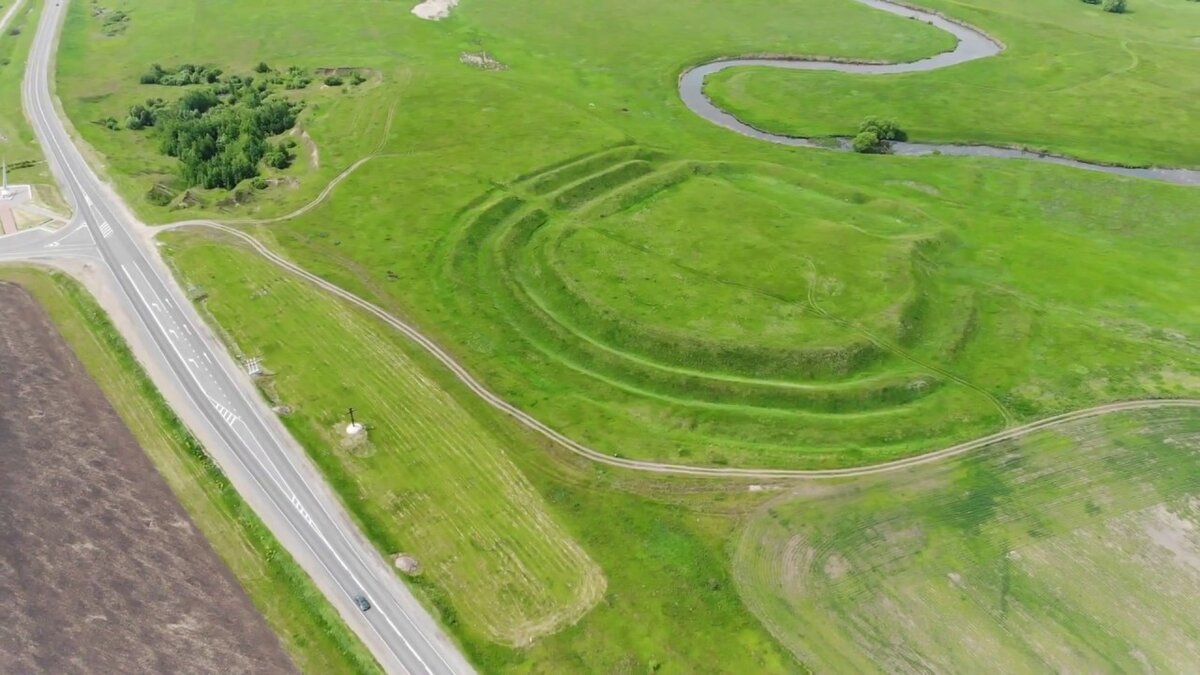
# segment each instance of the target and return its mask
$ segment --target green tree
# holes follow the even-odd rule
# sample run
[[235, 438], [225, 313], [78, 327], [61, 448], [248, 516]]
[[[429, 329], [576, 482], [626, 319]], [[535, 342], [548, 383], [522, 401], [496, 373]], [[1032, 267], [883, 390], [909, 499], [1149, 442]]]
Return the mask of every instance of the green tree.
[[895, 120], [873, 116], [865, 118], [860, 124], [859, 129], [859, 133], [868, 132], [874, 133], [880, 141], [889, 142], [907, 140], [907, 134], [903, 131]]
[[862, 153], [877, 153], [884, 152], [886, 147], [886, 142], [882, 141], [876, 133], [872, 131], [862, 131], [855, 136], [852, 142], [853, 152]]

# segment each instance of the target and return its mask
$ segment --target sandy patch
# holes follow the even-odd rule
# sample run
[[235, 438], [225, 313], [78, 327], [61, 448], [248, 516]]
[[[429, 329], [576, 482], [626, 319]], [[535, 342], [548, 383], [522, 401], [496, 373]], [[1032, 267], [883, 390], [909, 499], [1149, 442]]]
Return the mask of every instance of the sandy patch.
[[1154, 544], [1170, 552], [1174, 559], [1196, 570], [1200, 570], [1200, 534], [1192, 520], [1181, 517], [1161, 504], [1150, 510], [1150, 517], [1144, 524], [1144, 530]]
[[412, 14], [422, 19], [436, 21], [438, 21], [449, 17], [452, 9], [458, 4], [458, 0], [425, 0], [412, 8]]
[[484, 70], [507, 70], [507, 65], [499, 61], [486, 52], [462, 52], [459, 58], [460, 62]]
[[828, 557], [824, 568], [825, 575], [831, 580], [837, 580], [843, 577], [846, 573], [850, 571], [851, 566], [848, 560], [835, 552]]

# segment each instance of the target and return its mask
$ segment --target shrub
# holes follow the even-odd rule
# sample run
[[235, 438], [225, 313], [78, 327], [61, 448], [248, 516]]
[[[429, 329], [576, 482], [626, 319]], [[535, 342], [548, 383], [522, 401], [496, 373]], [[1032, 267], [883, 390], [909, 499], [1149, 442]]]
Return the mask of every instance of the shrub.
[[350, 82], [351, 84], [356, 86], [361, 84], [366, 81], [366, 78], [359, 73], [355, 72], [351, 75]]
[[264, 62], [259, 62], [254, 69], [256, 73], [264, 74], [270, 72], [271, 70], [270, 66]]
[[855, 136], [852, 142], [852, 147], [855, 153], [880, 153], [885, 151], [886, 147], [886, 142], [881, 140], [875, 132], [871, 131], [862, 131]]
[[339, 86], [343, 84], [342, 78], [336, 75], [330, 75], [324, 78], [324, 84], [328, 86]]
[[1104, 0], [1102, 7], [1103, 11], [1111, 13], [1124, 13], [1127, 8], [1126, 0]]
[[885, 118], [880, 118], [872, 116], [865, 119], [860, 124], [859, 129], [859, 133], [868, 132], [874, 133], [879, 140], [884, 142], [901, 141], [907, 140], [907, 134], [900, 127], [896, 121]]
[[294, 159], [294, 155], [289, 150], [285, 143], [280, 143], [275, 145], [270, 146], [264, 157], [264, 162], [269, 166], [273, 168], [282, 170], [288, 168], [292, 163]]

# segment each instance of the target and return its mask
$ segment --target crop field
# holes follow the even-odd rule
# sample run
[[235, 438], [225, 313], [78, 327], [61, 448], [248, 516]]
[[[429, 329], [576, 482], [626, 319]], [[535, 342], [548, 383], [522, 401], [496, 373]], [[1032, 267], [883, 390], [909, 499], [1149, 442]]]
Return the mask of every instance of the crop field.
[[1157, 410], [1115, 414], [1041, 433], [963, 459], [888, 476], [803, 489], [769, 503], [748, 521], [734, 557], [735, 576], [749, 606], [803, 662], [818, 672], [963, 672], [987, 664], [1004, 664], [1004, 672], [1185, 672], [1194, 668], [1200, 620], [1190, 599], [1200, 594], [1200, 416], [1195, 408], [1162, 408]]
[[31, 295], [15, 284], [0, 283], [0, 468], [0, 598], [0, 670], [6, 672], [165, 671], [269, 673], [295, 672], [280, 642], [187, 515], [118, 416]]
[[30, 267], [0, 265], [0, 281], [18, 284], [32, 294], [144, 451], [192, 521], [232, 573], [279, 638], [297, 668], [303, 672], [338, 673], [375, 673], [380, 671], [371, 656], [297, 564], [287, 554], [200, 447], [154, 387], [113, 325], [85, 289], [64, 274]]
[[[796, 666], [741, 606], [724, 563], [724, 544], [739, 515], [754, 503], [744, 485], [707, 487], [668, 480], [641, 481], [566, 459], [508, 430], [512, 424], [468, 398], [414, 349], [383, 326], [220, 236], [188, 231], [160, 235], [178, 275], [206, 295], [202, 305], [238, 354], [260, 356], [269, 374], [258, 382], [265, 396], [290, 410], [283, 419], [344, 499], [369, 536], [385, 554], [404, 552], [416, 557], [425, 571], [411, 580], [486, 671], [563, 672], [580, 669], [641, 670], [656, 662], [663, 672], [711, 672], [715, 666], [760, 672], [789, 672]], [[346, 405], [368, 426], [368, 443], [349, 445], [341, 432]], [[672, 640], [685, 626], [697, 637], [696, 642]]]

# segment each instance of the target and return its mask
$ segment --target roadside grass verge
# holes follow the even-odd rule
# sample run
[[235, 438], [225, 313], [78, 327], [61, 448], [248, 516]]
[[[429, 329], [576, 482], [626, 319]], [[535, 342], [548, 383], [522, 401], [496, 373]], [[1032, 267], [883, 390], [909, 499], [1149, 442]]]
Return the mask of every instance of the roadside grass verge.
[[[438, 587], [450, 601], [458, 620], [495, 642], [519, 646], [574, 622], [601, 599], [606, 582], [598, 567], [549, 513], [544, 502], [485, 428], [421, 372], [421, 368], [394, 345], [397, 339], [385, 327], [308, 284], [277, 269], [248, 250], [190, 238], [186, 246], [172, 246], [167, 252], [184, 285], [203, 287], [206, 298], [200, 304], [236, 352], [260, 358], [269, 375], [259, 378], [259, 387], [273, 404], [289, 408], [283, 419], [331, 481], [371, 540], [385, 555], [405, 553], [418, 557], [424, 582]], [[345, 435], [345, 410], [352, 405], [369, 430], [365, 438]], [[164, 239], [175, 245], [180, 237], [172, 232]]]
[[890, 672], [915, 668], [958, 673], [988, 662], [1011, 672], [1062, 671], [1188, 670], [1195, 657], [1190, 648], [1200, 627], [1195, 605], [1178, 600], [1200, 593], [1195, 563], [1200, 557], [1200, 418], [1195, 408], [1164, 408], [1120, 413], [1065, 425], [955, 459], [883, 476], [809, 486], [770, 501], [749, 518], [733, 558], [736, 582], [748, 605], [797, 656], [817, 671]]
[[[32, 0], [24, 0], [24, 4], [17, 12], [0, 38], [0, 137], [3, 141], [3, 154], [9, 166], [9, 179], [11, 183], [33, 185], [39, 200], [52, 208], [61, 208], [62, 199], [30, 126], [22, 111], [21, 94], [26, 59], [42, 9], [42, 3]], [[0, 7], [0, 13], [6, 12], [17, 0], [12, 0]], [[11, 31], [19, 31], [15, 36]]]
[[[369, 537], [385, 553], [408, 552], [424, 564], [424, 574], [408, 580], [458, 638], [478, 667], [487, 672], [655, 671], [664, 673], [735, 672], [794, 672], [800, 667], [774, 643], [742, 606], [729, 578], [727, 542], [741, 514], [759, 498], [742, 483], [718, 486], [668, 478], [631, 476], [563, 454], [479, 402], [421, 351], [366, 316], [291, 278], [252, 252], [199, 230], [160, 234], [176, 272], [208, 294], [203, 306], [240, 352], [261, 357], [270, 375], [259, 383], [267, 398], [293, 409], [283, 420], [313, 455]], [[520, 617], [558, 607], [560, 622], [514, 646], [511, 634], [487, 626], [497, 616]], [[368, 427], [367, 444], [342, 446], [339, 436], [348, 404]], [[578, 612], [570, 608], [569, 584], [593, 584], [599, 574], [601, 593]], [[529, 514], [514, 513], [508, 505], [516, 500]], [[457, 440], [449, 445], [437, 439], [444, 432]]]
[[305, 574], [228, 482], [227, 478], [167, 405], [106, 315], [80, 284], [63, 273], [24, 266], [0, 265], [0, 278], [20, 284], [37, 298], [150, 458], [211, 545], [234, 574], [277, 634], [301, 672], [326, 673], [381, 673], [375, 661]]

